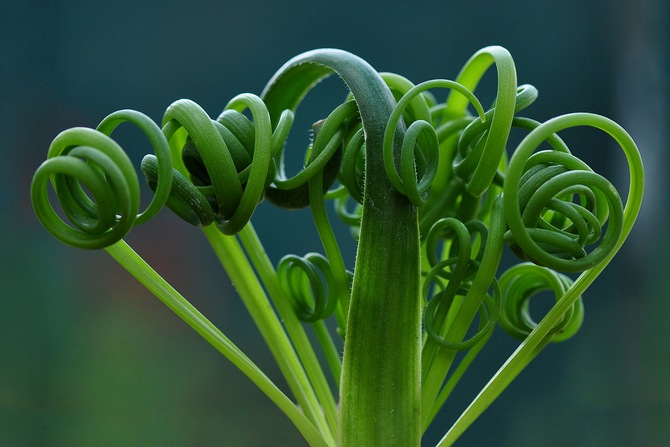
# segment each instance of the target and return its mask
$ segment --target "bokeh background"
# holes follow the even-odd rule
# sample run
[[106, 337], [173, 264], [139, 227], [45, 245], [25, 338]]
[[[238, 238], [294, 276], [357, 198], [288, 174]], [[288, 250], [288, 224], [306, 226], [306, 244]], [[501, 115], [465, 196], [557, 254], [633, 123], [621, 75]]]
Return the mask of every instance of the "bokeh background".
[[[670, 440], [670, 305], [668, 299], [668, 155], [668, 5], [663, 0], [458, 2], [454, 1], [218, 1], [7, 1], [3, 2], [0, 17], [0, 130], [3, 158], [0, 199], [0, 446], [297, 446], [305, 444], [286, 418], [242, 375], [133, 280], [104, 253], [77, 250], [53, 240], [34, 218], [28, 195], [30, 180], [54, 136], [66, 127], [95, 125], [110, 112], [123, 108], [139, 109], [159, 122], [167, 105], [180, 98], [192, 98], [215, 116], [232, 96], [242, 92], [259, 93], [274, 71], [295, 54], [318, 47], [339, 47], [360, 55], [381, 71], [396, 71], [417, 82], [438, 77], [453, 78], [470, 55], [483, 46], [500, 43], [515, 56], [520, 82], [535, 84], [541, 97], [527, 114], [540, 120], [579, 109], [604, 114], [622, 123], [639, 143], [649, 173], [644, 213], [622, 253], [586, 295], [587, 320], [581, 332], [572, 340], [546, 349], [462, 438], [458, 445], [517, 446], [663, 446]], [[127, 240], [280, 384], [276, 368], [228, 281], [199, 232], [167, 213], [133, 231]], [[264, 203], [253, 220], [273, 261], [288, 252], [321, 251], [305, 214], [280, 212]], [[433, 446], [517, 343], [499, 331], [472, 367], [471, 373], [424, 441]], [[622, 186], [626, 184], [624, 160], [611, 146], [594, 147], [588, 136], [579, 154]], [[322, 117], [327, 99], [313, 99], [289, 142], [303, 149], [309, 123]], [[138, 134], [118, 130], [135, 163], [151, 149]], [[338, 83], [323, 85], [324, 98], [340, 98], [345, 92]], [[351, 266], [355, 245], [350, 241], [343, 245]]]

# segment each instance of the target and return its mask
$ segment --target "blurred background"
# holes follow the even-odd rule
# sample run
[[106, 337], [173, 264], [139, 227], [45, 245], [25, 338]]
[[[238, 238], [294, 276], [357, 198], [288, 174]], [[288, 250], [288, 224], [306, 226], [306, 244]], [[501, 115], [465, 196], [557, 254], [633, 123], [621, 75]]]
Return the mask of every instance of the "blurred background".
[[[73, 126], [95, 127], [107, 114], [124, 107], [140, 110], [159, 122], [166, 107], [178, 98], [191, 98], [215, 117], [231, 97], [242, 92], [259, 93], [273, 73], [293, 55], [318, 47], [338, 47], [358, 54], [380, 71], [396, 71], [417, 83], [434, 77], [453, 78], [470, 55], [483, 46], [500, 43], [514, 55], [520, 81], [538, 87], [541, 98], [524, 114], [540, 120], [576, 110], [605, 114], [625, 126], [640, 146], [648, 173], [647, 194], [641, 217], [622, 253], [585, 296], [587, 315], [582, 332], [564, 344], [550, 346], [463, 436], [457, 445], [516, 446], [664, 446], [670, 438], [670, 343], [668, 285], [668, 177], [662, 173], [668, 166], [668, 5], [663, 0], [462, 2], [450, 1], [385, 2], [239, 1], [50, 1], [4, 1], [0, 18], [0, 132], [5, 160], [0, 193], [0, 446], [305, 446], [290, 422], [241, 374], [110, 259], [104, 251], [83, 251], [58, 243], [36, 222], [28, 195], [31, 175], [45, 156], [50, 142], [60, 131]], [[129, 243], [280, 384], [277, 369], [224, 274], [199, 231], [166, 212], [128, 235]], [[286, 252], [322, 251], [305, 213], [286, 213], [262, 203], [253, 221], [274, 263]], [[517, 343], [498, 330], [424, 441], [433, 446]], [[604, 147], [593, 147], [588, 139], [576, 152], [626, 191], [626, 169], [621, 155], [605, 140]], [[308, 140], [308, 125], [328, 112], [326, 101], [312, 100], [288, 142], [302, 151]], [[135, 163], [152, 148], [127, 125], [118, 133]], [[324, 83], [323, 98], [338, 101], [345, 92], [341, 85]], [[346, 255], [352, 267], [355, 246], [342, 231]]]

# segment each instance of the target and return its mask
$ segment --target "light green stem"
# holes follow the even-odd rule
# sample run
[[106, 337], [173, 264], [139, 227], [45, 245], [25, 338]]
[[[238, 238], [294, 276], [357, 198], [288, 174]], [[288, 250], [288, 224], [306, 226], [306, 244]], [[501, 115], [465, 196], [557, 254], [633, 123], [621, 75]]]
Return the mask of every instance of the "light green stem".
[[289, 298], [287, 297], [279, 283], [276, 272], [261, 243], [251, 223], [248, 223], [239, 234], [240, 239], [248, 254], [250, 259], [266, 289], [271, 297], [291, 341], [299, 357], [324, 413], [329, 428], [334, 436], [337, 432], [337, 406], [332, 392], [329, 387], [328, 382], [301, 322], [298, 318]]
[[[213, 224], [203, 230], [224, 268], [233, 282], [241, 298], [262, 335], [299, 404], [309, 419], [317, 426], [329, 443], [334, 443], [334, 438], [329, 425], [325, 419], [321, 406], [308, 377], [282, 325], [246, 256], [235, 236], [227, 236], [221, 233]], [[257, 246], [250, 252], [256, 255], [260, 254]]]
[[105, 249], [115, 260], [169, 308], [237, 367], [254, 383], [288, 416], [311, 446], [327, 447], [334, 443], [324, 440], [322, 435], [293, 402], [237, 347], [218, 329], [141, 258], [125, 241], [121, 240]]

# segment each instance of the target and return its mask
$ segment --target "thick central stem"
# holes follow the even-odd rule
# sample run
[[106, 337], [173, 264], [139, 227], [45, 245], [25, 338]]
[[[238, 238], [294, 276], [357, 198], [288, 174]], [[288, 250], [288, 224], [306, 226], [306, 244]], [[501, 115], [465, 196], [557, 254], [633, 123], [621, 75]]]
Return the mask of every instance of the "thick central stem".
[[387, 122], [395, 104], [392, 94], [377, 72], [361, 58], [340, 50], [318, 50], [295, 57], [277, 72], [263, 94], [274, 122], [284, 108], [295, 109], [308, 90], [324, 77], [336, 72], [347, 84], [357, 103], [365, 131], [366, 155], [364, 205], [351, 302], [348, 316], [340, 390], [341, 406], [339, 444], [344, 447], [377, 446], [419, 446], [421, 435], [420, 400], [420, 299], [419, 240], [417, 212], [406, 198], [393, 189], [385, 173], [382, 154], [383, 138]]
[[361, 230], [352, 297], [347, 327], [341, 385], [341, 446], [377, 445], [382, 446], [419, 446], [421, 437], [419, 396], [420, 392], [420, 305], [418, 286], [418, 234], [415, 209], [406, 203], [405, 199], [389, 188], [385, 196], [371, 193], [366, 185], [363, 224]]

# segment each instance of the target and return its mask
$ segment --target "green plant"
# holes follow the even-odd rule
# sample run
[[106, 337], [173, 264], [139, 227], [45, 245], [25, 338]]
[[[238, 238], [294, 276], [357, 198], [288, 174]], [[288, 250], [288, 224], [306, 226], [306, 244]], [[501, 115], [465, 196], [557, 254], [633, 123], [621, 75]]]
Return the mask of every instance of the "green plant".
[[[168, 107], [160, 127], [145, 115], [128, 109], [110, 114], [96, 129], [74, 128], [58, 134], [34, 177], [31, 192], [36, 215], [55, 237], [76, 247], [105, 250], [180, 317], [241, 370], [288, 416], [311, 446], [419, 446], [422, 435], [489, 338], [496, 323], [522, 342], [437, 445], [450, 446], [549, 342], [568, 339], [579, 329], [584, 315], [581, 296], [622, 246], [640, 209], [644, 172], [636, 144], [620, 126], [605, 117], [586, 113], [567, 114], [542, 123], [516, 115], [536, 100], [537, 90], [529, 85], [518, 86], [513, 58], [503, 47], [486, 47], [472, 56], [455, 80], [434, 80], [415, 85], [397, 74], [378, 73], [363, 60], [342, 50], [323, 49], [301, 54], [285, 64], [268, 83], [262, 95], [242, 94], [231, 100], [217, 119], [211, 119], [194, 101], [180, 100]], [[201, 227], [272, 352], [293, 396], [286, 395], [235, 345], [135, 253], [122, 239], [133, 226], [146, 222], [166, 205], [187, 222]], [[275, 267], [269, 259], [249, 219], [263, 198], [283, 208], [310, 207], [325, 254], [287, 255]], [[326, 119], [315, 123], [303, 170], [289, 179], [284, 172], [283, 150], [298, 104], [319, 81], [335, 72], [345, 81], [351, 93]], [[623, 150], [630, 167], [630, 184], [625, 208], [614, 186], [573, 155], [558, 132], [581, 125], [608, 133]], [[139, 182], [131, 161], [110, 135], [124, 121], [140, 127], [156, 151], [143, 159], [141, 169], [155, 194], [147, 209], [140, 213]], [[354, 272], [348, 271], [331, 227], [325, 203], [332, 200], [336, 213], [359, 241]], [[473, 93], [483, 75], [494, 66], [497, 74], [497, 94], [488, 112]], [[537, 324], [528, 312], [531, 298], [546, 289], [555, 295], [556, 304]], [[505, 243], [523, 261], [501, 273], [499, 267]], [[508, 158], [507, 141], [512, 127], [528, 133]], [[62, 209], [55, 211], [48, 196], [50, 182]], [[451, 90], [445, 102], [438, 102], [435, 90]], [[306, 332], [311, 326], [319, 345], [313, 345]], [[338, 334], [334, 337], [326, 322], [331, 320]], [[318, 362], [317, 348], [327, 361]]]

